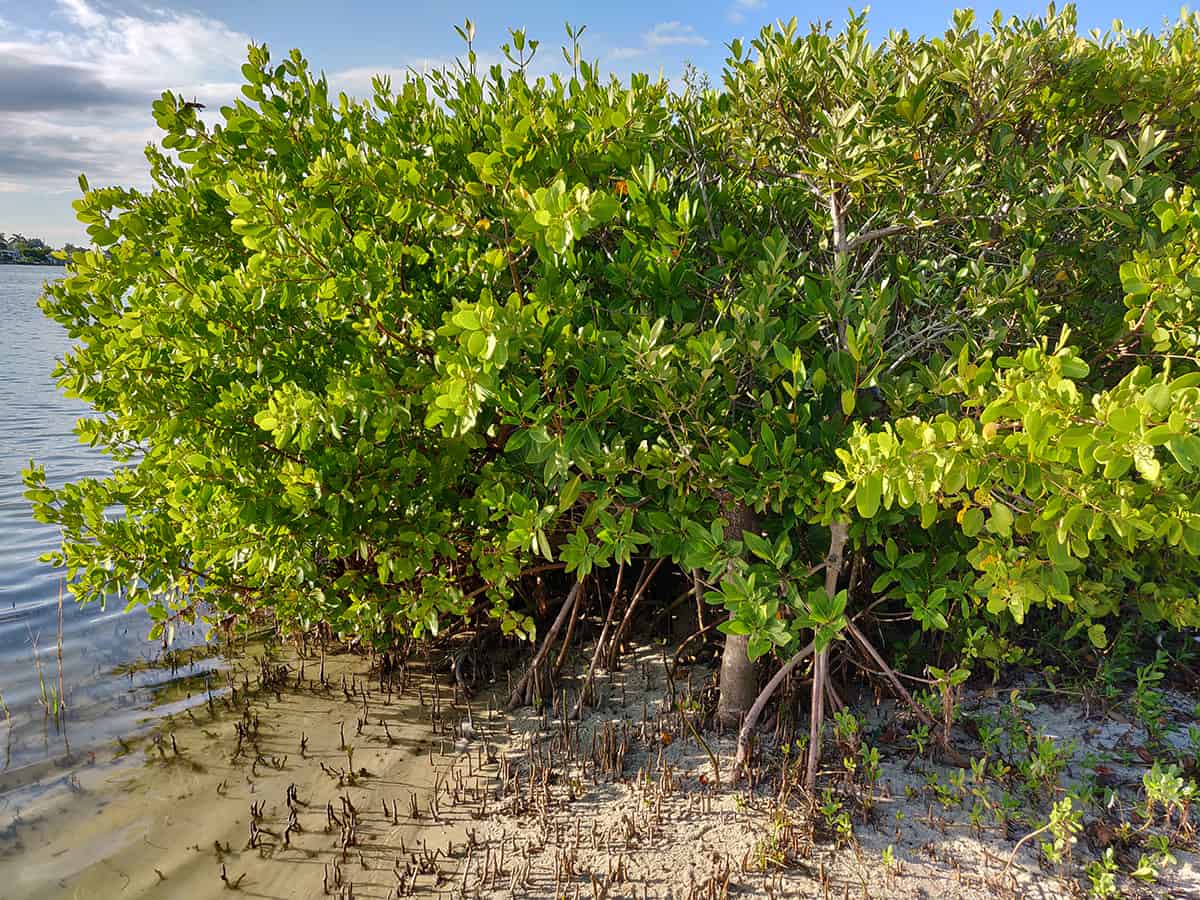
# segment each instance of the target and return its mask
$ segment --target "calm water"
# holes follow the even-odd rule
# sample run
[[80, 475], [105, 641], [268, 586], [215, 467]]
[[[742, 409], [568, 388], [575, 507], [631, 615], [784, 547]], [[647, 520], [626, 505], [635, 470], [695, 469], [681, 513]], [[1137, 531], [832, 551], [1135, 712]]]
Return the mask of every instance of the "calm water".
[[[105, 456], [78, 442], [72, 430], [76, 419], [88, 412], [86, 405], [60, 397], [49, 374], [71, 345], [64, 329], [42, 315], [36, 304], [45, 279], [62, 277], [62, 269], [0, 264], [0, 466], [0, 689], [12, 718], [6, 721], [0, 712], [0, 791], [40, 774], [48, 762], [102, 747], [151, 718], [154, 708], [183, 696], [159, 645], [146, 641], [150, 621], [140, 610], [123, 615], [121, 603], [77, 607], [66, 597], [62, 619], [62, 678], [67, 710], [64, 721], [57, 723], [45, 711], [38, 674], [39, 661], [47, 689], [58, 689], [58, 592], [61, 574], [37, 558], [58, 546], [58, 529], [36, 522], [24, 497], [21, 471], [31, 458], [44, 465], [51, 486], [107, 472]], [[192, 663], [176, 674], [198, 676], [213, 662]], [[198, 643], [203, 637], [196, 632], [178, 637], [177, 646]]]

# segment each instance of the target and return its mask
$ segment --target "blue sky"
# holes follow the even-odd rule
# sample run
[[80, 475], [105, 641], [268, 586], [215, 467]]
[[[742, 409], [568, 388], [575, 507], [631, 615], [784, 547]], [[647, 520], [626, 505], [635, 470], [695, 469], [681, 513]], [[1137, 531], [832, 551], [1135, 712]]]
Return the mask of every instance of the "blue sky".
[[[75, 223], [69, 202], [77, 196], [76, 175], [85, 171], [93, 183], [147, 184], [141, 148], [156, 137], [148, 103], [164, 89], [172, 89], [217, 107], [235, 94], [246, 42], [266, 42], [276, 55], [298, 46], [338, 89], [366, 94], [373, 72], [403, 73], [409, 66], [425, 68], [452, 60], [462, 47], [452, 27], [469, 16], [477, 25], [476, 46], [486, 61], [492, 59], [511, 26], [528, 28], [530, 35], [542, 40], [543, 68], [557, 65], [565, 21], [588, 26], [583, 42], [586, 56], [619, 73], [650, 71], [675, 76], [688, 61], [715, 75], [720, 72], [725, 44], [779, 18], [844, 21], [847, 7], [840, 2], [783, 3], [776, 0], [723, 0], [717, 3], [635, 2], [628, 0], [557, 4], [524, 0], [409, 4], [376, 0], [340, 3], [287, 0], [198, 0], [189, 4], [172, 0], [52, 0], [47, 5], [0, 0], [0, 232], [41, 236], [55, 244], [83, 240], [83, 229]], [[903, 26], [912, 32], [941, 33], [959, 2], [889, 2], [871, 4], [870, 31], [876, 37]], [[1118, 16], [1129, 26], [1157, 28], [1179, 16], [1179, 2], [1097, 2], [1078, 3], [1081, 30], [1105, 28]], [[1027, 15], [1045, 11], [1043, 3], [1006, 2], [999, 6], [1006, 14]], [[986, 20], [995, 4], [975, 7]]]

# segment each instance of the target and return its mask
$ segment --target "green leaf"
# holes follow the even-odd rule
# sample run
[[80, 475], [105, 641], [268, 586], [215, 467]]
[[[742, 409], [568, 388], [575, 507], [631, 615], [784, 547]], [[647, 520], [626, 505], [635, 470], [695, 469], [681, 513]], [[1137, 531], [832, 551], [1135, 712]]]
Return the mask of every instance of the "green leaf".
[[990, 507], [991, 516], [988, 522], [988, 530], [1001, 537], [1010, 537], [1013, 523], [1013, 515], [1008, 506], [998, 501], [994, 501]]
[[880, 505], [882, 489], [882, 479], [878, 473], [872, 472], [863, 477], [858, 483], [855, 490], [855, 500], [858, 513], [864, 518], [870, 519], [876, 514]]
[[768, 562], [773, 562], [774, 552], [771, 544], [765, 539], [755, 533], [747, 531], [742, 531], [742, 537], [743, 541], [748, 549], [756, 556]]
[[580, 492], [582, 484], [582, 477], [577, 475], [562, 488], [559, 498], [559, 509], [562, 511], [568, 511], [573, 505]]
[[1141, 421], [1141, 412], [1134, 406], [1119, 406], [1110, 410], [1108, 421], [1111, 427], [1120, 434], [1130, 434], [1139, 430]]

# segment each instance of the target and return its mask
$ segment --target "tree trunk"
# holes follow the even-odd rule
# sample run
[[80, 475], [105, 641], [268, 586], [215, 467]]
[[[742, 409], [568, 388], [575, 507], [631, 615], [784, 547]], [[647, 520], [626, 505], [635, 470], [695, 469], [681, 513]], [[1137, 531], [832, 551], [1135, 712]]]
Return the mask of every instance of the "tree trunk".
[[[758, 694], [758, 666], [748, 657], [748, 637], [743, 635], [727, 635], [724, 646], [720, 676], [717, 718], [722, 727], [737, 728], [752, 706]], [[753, 511], [743, 503], [734, 501], [728, 496], [722, 498], [724, 516], [729, 523], [726, 528], [726, 538], [740, 540], [744, 531], [754, 531], [757, 524]]]
[[[825, 691], [827, 683], [829, 646], [815, 654], [813, 668], [813, 681], [811, 691], [810, 740], [808, 751], [808, 760], [805, 777], [805, 788], [810, 794], [814, 793], [817, 774], [821, 756], [821, 745], [823, 729]], [[848, 524], [834, 520], [830, 527], [831, 537], [830, 548], [825, 560], [825, 591], [829, 597], [835, 596], [843, 564], [843, 553], [848, 534]]]

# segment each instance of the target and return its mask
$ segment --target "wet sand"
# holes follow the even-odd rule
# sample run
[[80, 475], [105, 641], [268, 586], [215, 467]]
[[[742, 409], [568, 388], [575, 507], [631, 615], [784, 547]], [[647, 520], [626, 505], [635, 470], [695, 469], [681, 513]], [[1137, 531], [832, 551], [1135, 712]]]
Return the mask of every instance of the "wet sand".
[[465, 757], [455, 752], [454, 728], [466, 708], [454, 705], [449, 688], [433, 687], [428, 672], [410, 671], [405, 693], [388, 697], [378, 678], [368, 677], [364, 658], [346, 654], [326, 660], [327, 686], [318, 683], [319, 660], [307, 660], [302, 682], [296, 659], [278, 664], [264, 689], [249, 675], [250, 692], [229, 693], [164, 722], [153, 737], [66, 771], [49, 764], [42, 779], [0, 797], [0, 898], [194, 898], [224, 896], [230, 888], [247, 897], [302, 898], [343, 895], [350, 884], [356, 897], [385, 897], [412, 887], [435, 888], [461, 867], [471, 818], [462, 804], [433, 818], [430, 805], [436, 782], [451, 777], [462, 783]]

